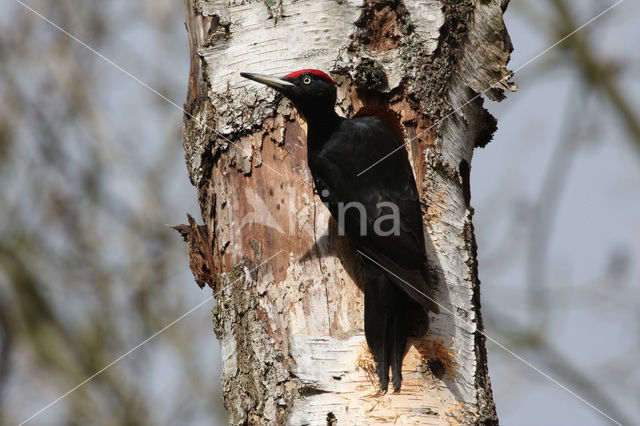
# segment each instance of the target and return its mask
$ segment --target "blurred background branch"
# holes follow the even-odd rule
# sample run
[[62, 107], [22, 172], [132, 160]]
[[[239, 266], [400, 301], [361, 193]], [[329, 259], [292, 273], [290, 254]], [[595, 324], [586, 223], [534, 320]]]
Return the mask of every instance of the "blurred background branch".
[[[195, 196], [184, 171], [180, 111], [125, 78], [121, 73], [17, 3], [3, 0], [0, 22], [0, 88], [4, 102], [0, 106], [0, 227], [0, 339], [0, 424], [18, 424], [208, 296], [193, 284], [181, 240], [164, 224], [182, 222], [186, 211], [197, 211]], [[209, 310], [205, 308], [97, 377], [42, 414], [33, 424], [211, 424], [212, 419], [222, 419], [217, 368], [210, 360], [218, 356]], [[182, 4], [114, 1], [109, 2], [33, 1], [29, 5], [178, 102], [183, 99], [188, 63]]]
[[[615, 113], [623, 123], [629, 134], [629, 141], [640, 151], [640, 117], [623, 94], [617, 79], [621, 70], [619, 66], [624, 66], [624, 62], [617, 62], [603, 57], [599, 57], [594, 44], [589, 41], [589, 30], [576, 34], [568, 39], [566, 48], [570, 53], [576, 68], [581, 72], [582, 76], [589, 88], [600, 91], [613, 108]], [[569, 3], [564, 0], [552, 0], [554, 29], [553, 35], [560, 38], [571, 32], [582, 23], [577, 21]]]
[[[501, 129], [486, 158], [480, 153], [473, 178], [476, 190], [487, 173], [484, 164], [495, 170], [496, 156], [503, 156], [509, 163], [499, 174], [508, 174], [496, 192], [489, 190], [477, 207], [480, 262], [487, 332], [620, 422], [629, 425], [637, 416], [640, 376], [634, 372], [640, 340], [636, 324], [640, 308], [637, 292], [639, 247], [633, 236], [638, 234], [637, 216], [640, 211], [640, 199], [636, 196], [640, 178], [637, 161], [640, 156], [640, 117], [637, 112], [639, 88], [633, 70], [638, 67], [637, 56], [628, 54], [640, 34], [630, 23], [640, 16], [637, 4], [624, 4], [577, 33], [516, 77], [522, 93], [513, 97], [512, 107], [497, 106]], [[583, 411], [567, 396], [510, 360], [498, 350], [490, 350], [490, 369], [502, 424], [542, 424], [554, 418], [557, 423], [600, 424], [602, 420]], [[512, 2], [510, 11], [516, 23], [506, 18], [516, 48], [515, 67], [522, 50], [538, 51], [573, 31], [614, 2], [551, 0], [544, 2]], [[612, 368], [611, 362], [627, 366], [630, 370]], [[529, 36], [514, 36], [513, 28]], [[519, 148], [507, 148], [508, 143], [517, 144]], [[505, 395], [501, 406], [499, 395]]]

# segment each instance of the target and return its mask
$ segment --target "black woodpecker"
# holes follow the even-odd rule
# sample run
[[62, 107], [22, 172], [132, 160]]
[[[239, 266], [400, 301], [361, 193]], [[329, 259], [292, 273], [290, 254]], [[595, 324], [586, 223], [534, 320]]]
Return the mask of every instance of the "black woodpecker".
[[[426, 266], [426, 255], [420, 201], [413, 173], [405, 151], [389, 124], [380, 117], [372, 116], [349, 119], [341, 117], [335, 112], [336, 88], [334, 81], [320, 70], [306, 69], [278, 77], [242, 72], [241, 76], [269, 86], [291, 100], [308, 124], [308, 164], [318, 194], [340, 226], [354, 242], [365, 277], [365, 332], [367, 343], [374, 357], [381, 390], [386, 393], [389, 380], [389, 367], [391, 367], [394, 392], [400, 391], [402, 380], [401, 370], [409, 329], [414, 327], [411, 313], [417, 311], [428, 327], [428, 311], [439, 313], [438, 305], [434, 303]], [[395, 150], [392, 154], [366, 172], [362, 172]], [[385, 221], [392, 225], [385, 227]]]

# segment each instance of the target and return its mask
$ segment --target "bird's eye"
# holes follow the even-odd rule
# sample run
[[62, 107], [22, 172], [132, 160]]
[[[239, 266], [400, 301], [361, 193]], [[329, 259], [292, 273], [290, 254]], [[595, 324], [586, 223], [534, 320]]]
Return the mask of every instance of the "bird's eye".
[[307, 84], [311, 84], [312, 79], [308, 76], [303, 79], [303, 83], [309, 85]]

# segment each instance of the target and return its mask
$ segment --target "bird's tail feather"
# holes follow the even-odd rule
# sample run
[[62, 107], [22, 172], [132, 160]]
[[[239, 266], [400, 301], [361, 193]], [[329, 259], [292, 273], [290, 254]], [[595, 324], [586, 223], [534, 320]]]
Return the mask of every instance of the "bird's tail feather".
[[436, 313], [440, 312], [439, 307], [433, 296], [433, 291], [425, 264], [419, 269], [409, 270], [401, 267], [388, 257], [374, 251], [362, 247], [361, 258], [366, 265], [369, 262], [377, 266], [369, 265], [372, 267], [385, 270], [385, 274], [388, 278], [393, 283], [412, 299], [429, 311]]
[[390, 281], [387, 275], [374, 266], [365, 261], [364, 265], [365, 273], [365, 334], [368, 345], [373, 355], [381, 390], [386, 393], [389, 380], [389, 367], [392, 372], [392, 380], [394, 391], [398, 392], [401, 388], [402, 378], [401, 370], [409, 329], [407, 309], [412, 300]]

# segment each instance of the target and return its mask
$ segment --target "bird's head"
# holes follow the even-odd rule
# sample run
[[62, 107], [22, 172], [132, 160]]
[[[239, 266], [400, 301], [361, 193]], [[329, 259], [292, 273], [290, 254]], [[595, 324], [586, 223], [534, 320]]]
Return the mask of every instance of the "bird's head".
[[266, 85], [276, 90], [292, 101], [298, 110], [307, 118], [318, 114], [322, 114], [326, 112], [333, 112], [336, 100], [336, 88], [335, 83], [330, 76], [320, 70], [310, 69], [305, 69], [293, 72], [281, 77], [250, 73], [241, 73], [241, 76]]

